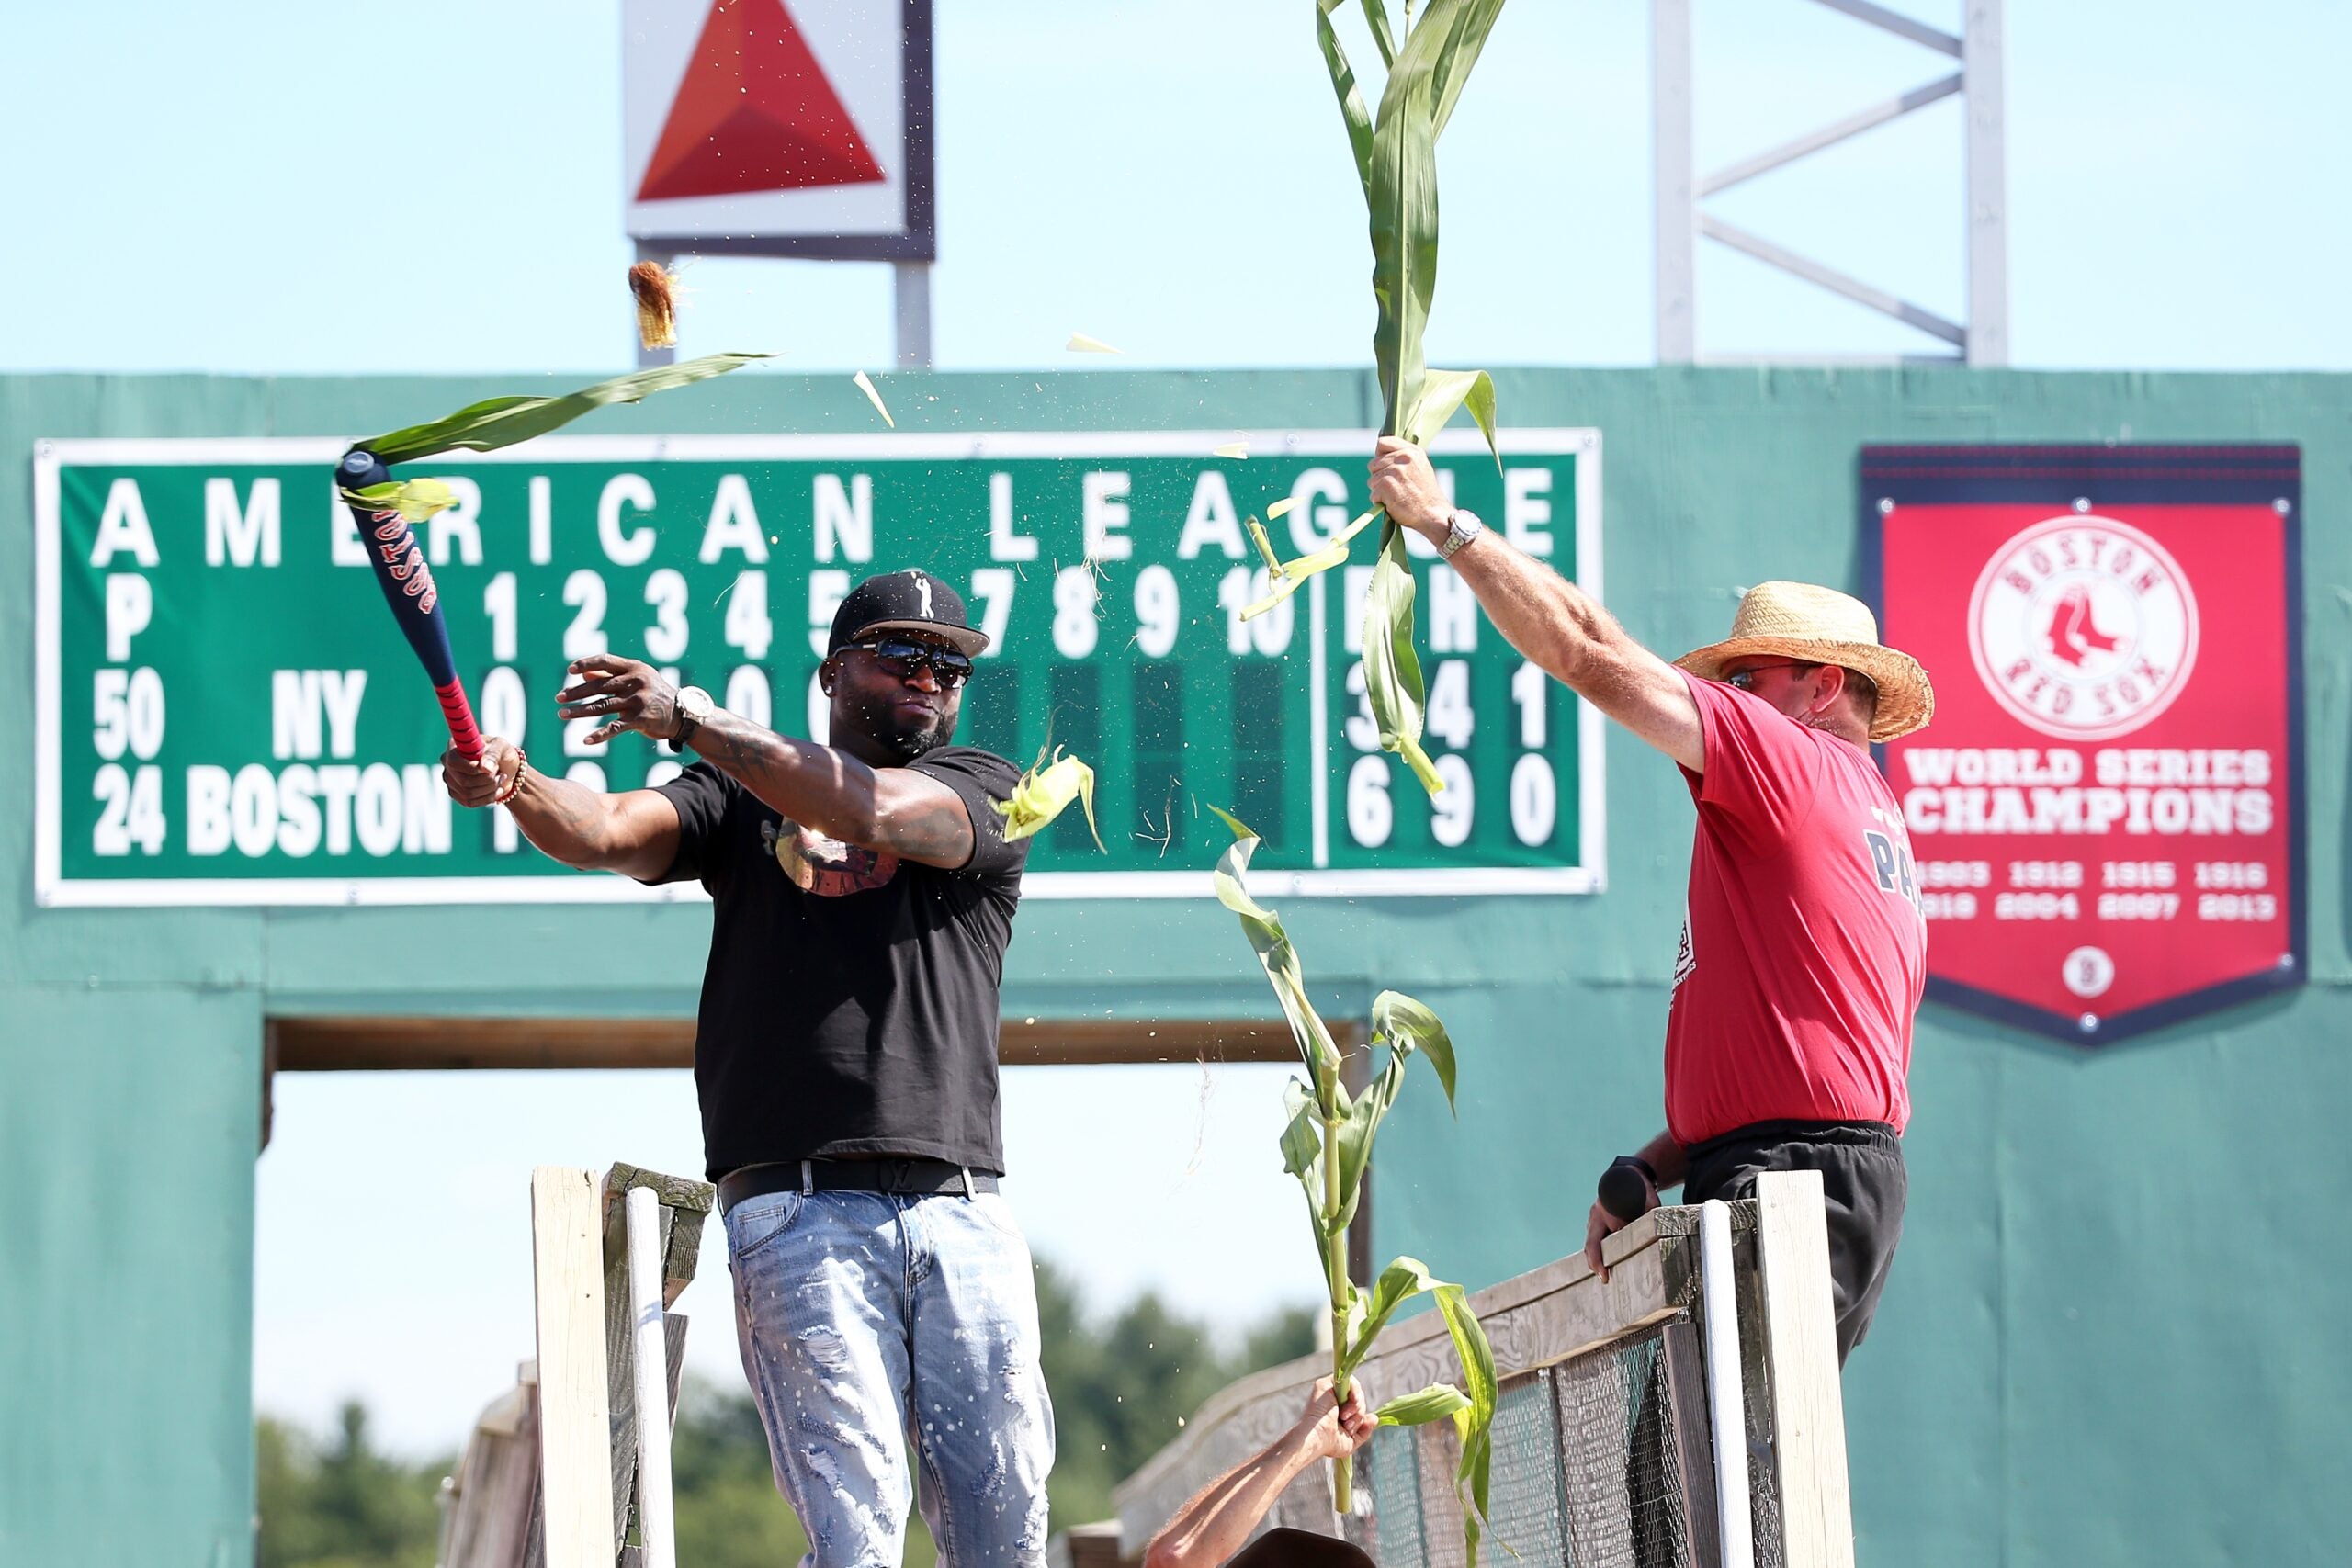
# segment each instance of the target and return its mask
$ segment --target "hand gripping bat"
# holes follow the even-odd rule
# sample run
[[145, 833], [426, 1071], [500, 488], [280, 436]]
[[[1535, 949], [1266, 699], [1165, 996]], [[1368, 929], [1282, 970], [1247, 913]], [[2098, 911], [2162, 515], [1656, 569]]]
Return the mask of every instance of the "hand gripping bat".
[[[351, 508], [371, 566], [393, 615], [431, 680], [456, 750], [470, 761], [481, 761], [484, 743], [456, 668], [435, 581], [410, 523], [399, 510], [374, 510], [355, 504]], [[371, 453], [356, 447], [344, 457], [337, 468], [337, 482], [345, 492], [390, 482], [387, 467]]]

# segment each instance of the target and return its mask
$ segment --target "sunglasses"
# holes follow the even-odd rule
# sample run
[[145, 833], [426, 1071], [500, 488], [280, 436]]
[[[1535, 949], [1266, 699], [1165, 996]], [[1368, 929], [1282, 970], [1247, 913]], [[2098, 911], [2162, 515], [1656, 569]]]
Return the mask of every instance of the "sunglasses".
[[1755, 666], [1728, 674], [1724, 678], [1724, 683], [1742, 691], [1752, 691], [1756, 676], [1765, 671], [1778, 669], [1814, 670], [1821, 667], [1818, 663], [1792, 660]]
[[890, 672], [901, 678], [910, 677], [918, 669], [928, 667], [943, 688], [952, 690], [965, 683], [974, 672], [973, 660], [960, 651], [904, 639], [884, 639], [846, 645], [869, 651]]

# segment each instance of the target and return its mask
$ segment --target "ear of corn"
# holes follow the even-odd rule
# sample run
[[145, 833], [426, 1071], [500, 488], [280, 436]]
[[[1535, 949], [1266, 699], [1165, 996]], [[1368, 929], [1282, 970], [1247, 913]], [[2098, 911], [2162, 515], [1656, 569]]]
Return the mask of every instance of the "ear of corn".
[[1088, 825], [1100, 851], [1103, 848], [1095, 821], [1092, 802], [1094, 770], [1075, 756], [1062, 756], [1057, 750], [1050, 763], [1043, 756], [1022, 777], [1009, 799], [996, 803], [996, 809], [1005, 817], [1003, 837], [1008, 842], [1029, 838], [1052, 823], [1075, 800], [1081, 803]]
[[673, 274], [657, 262], [640, 261], [629, 267], [628, 281], [636, 306], [641, 347], [650, 350], [676, 345], [676, 302]]

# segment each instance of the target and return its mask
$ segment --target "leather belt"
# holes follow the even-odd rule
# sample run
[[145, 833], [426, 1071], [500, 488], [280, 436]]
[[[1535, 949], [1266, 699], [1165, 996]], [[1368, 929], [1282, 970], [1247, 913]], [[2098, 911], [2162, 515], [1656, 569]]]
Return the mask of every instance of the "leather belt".
[[738, 1168], [718, 1180], [718, 1192], [722, 1213], [749, 1198], [784, 1191], [853, 1190], [918, 1196], [956, 1195], [967, 1197], [999, 1190], [999, 1178], [942, 1160], [889, 1158], [860, 1161], [818, 1159], [759, 1164]]

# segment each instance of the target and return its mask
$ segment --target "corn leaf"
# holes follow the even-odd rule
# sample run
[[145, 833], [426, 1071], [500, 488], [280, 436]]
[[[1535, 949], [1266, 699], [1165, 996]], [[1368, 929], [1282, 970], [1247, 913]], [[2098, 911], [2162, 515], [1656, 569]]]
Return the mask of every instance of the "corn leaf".
[[1371, 192], [1374, 135], [1372, 121], [1351, 68], [1329, 17], [1344, 0], [1317, 0], [1317, 38], [1339, 102], [1359, 175], [1368, 199]]
[[1212, 448], [1212, 456], [1221, 458], [1240, 460], [1249, 457], [1249, 447], [1245, 442], [1236, 442], [1218, 445]]
[[1345, 1111], [1333, 1131], [1338, 1142], [1337, 1177], [1340, 1200], [1337, 1223], [1344, 1225], [1351, 1221], [1359, 1206], [1362, 1185], [1378, 1128], [1401, 1089], [1404, 1073], [1403, 1058], [1393, 1053], [1380, 1073]]
[[876, 387], [867, 374], [861, 370], [854, 375], [853, 381], [863, 392], [876, 412], [884, 420], [888, 428], [895, 430], [895, 421], [888, 412]]
[[1372, 1010], [1374, 1043], [1388, 1045], [1394, 1053], [1408, 1055], [1417, 1051], [1426, 1055], [1448, 1099], [1450, 1110], [1454, 1109], [1455, 1057], [1449, 1032], [1432, 1010], [1410, 996], [1386, 989], [1376, 997]]
[[1490, 1345], [1460, 1285], [1441, 1284], [1432, 1292], [1464, 1370], [1464, 1386], [1469, 1401], [1468, 1408], [1455, 1412], [1453, 1417], [1463, 1453], [1457, 1468], [1456, 1491], [1463, 1500], [1467, 1562], [1476, 1562], [1479, 1534], [1488, 1516], [1491, 1461], [1491, 1427], [1498, 1401], [1498, 1381]]
[[1226, 851], [1211, 878], [1217, 899], [1238, 915], [1277, 996], [1316, 1091], [1318, 1110], [1336, 1119], [1345, 1094], [1339, 1082], [1340, 1053], [1306, 994], [1300, 962], [1277, 915], [1254, 902], [1246, 889], [1247, 868], [1260, 840], [1242, 822], [1213, 805], [1209, 807], [1234, 833], [1237, 840]]
[[750, 353], [724, 353], [638, 372], [552, 398], [513, 397], [496, 398], [471, 404], [438, 421], [401, 429], [355, 445], [389, 467], [456, 449], [494, 451], [556, 430], [596, 408], [617, 402], [635, 402], [655, 393], [728, 373], [768, 355]]
[[1444, 784], [1419, 742], [1423, 728], [1423, 682], [1413, 642], [1413, 604], [1418, 587], [1407, 558], [1402, 530], [1392, 519], [1385, 521], [1383, 542], [1366, 597], [1363, 639], [1366, 693], [1384, 750], [1403, 755], [1429, 795], [1440, 794]]
[[1385, 1403], [1374, 1412], [1375, 1420], [1381, 1425], [1402, 1427], [1417, 1426], [1453, 1416], [1471, 1406], [1470, 1399], [1452, 1384], [1433, 1384], [1415, 1393], [1398, 1396]]
[[1327, 1255], [1329, 1235], [1322, 1200], [1320, 1125], [1314, 1089], [1295, 1077], [1286, 1084], [1285, 1103], [1291, 1118], [1279, 1142], [1286, 1173], [1296, 1178], [1303, 1190], [1319, 1258]]
[[411, 524], [425, 521], [437, 513], [455, 506], [458, 499], [447, 484], [429, 478], [402, 481], [386, 481], [355, 490], [344, 487], [339, 492], [346, 504], [371, 513], [394, 512]]
[[1300, 1079], [1290, 1079], [1286, 1090], [1286, 1107], [1292, 1117], [1280, 1140], [1285, 1173], [1297, 1176], [1318, 1167], [1321, 1146], [1312, 1089]]
[[1442, 430], [1453, 413], [1466, 403], [1500, 470], [1499, 448], [1496, 429], [1495, 391], [1490, 375], [1484, 371], [1464, 371], [1428, 370], [1421, 399], [1406, 421], [1406, 438], [1423, 446]]
[[1371, 1290], [1362, 1325], [1344, 1348], [1339, 1367], [1351, 1376], [1369, 1354], [1374, 1339], [1397, 1308], [1406, 1301], [1424, 1292], [1436, 1289], [1444, 1282], [1434, 1279], [1420, 1260], [1402, 1255], [1389, 1262]]
[[1057, 752], [1049, 765], [1043, 758], [1022, 777], [1009, 799], [995, 803], [996, 809], [1006, 818], [1002, 836], [1009, 842], [1030, 837], [1052, 823], [1074, 799], [1082, 803], [1088, 825], [1100, 851], [1103, 848], [1095, 822], [1091, 799], [1094, 778], [1093, 769], [1075, 756], [1062, 756]]
[[1105, 343], [1084, 333], [1073, 333], [1066, 344], [1066, 352], [1106, 354], [1116, 354], [1120, 351]]

